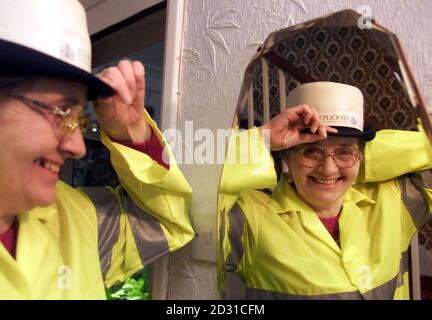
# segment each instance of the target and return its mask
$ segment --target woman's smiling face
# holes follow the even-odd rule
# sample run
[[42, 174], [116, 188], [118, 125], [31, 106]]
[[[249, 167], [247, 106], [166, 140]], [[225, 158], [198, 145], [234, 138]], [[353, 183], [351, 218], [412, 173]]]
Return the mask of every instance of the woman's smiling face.
[[343, 197], [345, 193], [354, 183], [359, 171], [360, 165], [360, 161], [347, 168], [342, 168], [338, 167], [333, 158], [328, 155], [342, 148], [354, 148], [360, 150], [358, 138], [330, 136], [326, 139], [312, 144], [310, 144], [326, 150], [327, 154], [321, 162], [315, 167], [305, 166], [298, 156], [295, 148], [288, 150], [284, 159], [287, 164], [298, 194], [311, 207], [316, 210], [320, 210], [342, 204]]
[[[59, 179], [59, 171], [67, 157], [80, 158], [85, 154], [85, 147], [82, 135], [78, 129], [71, 132], [68, 136], [60, 137], [56, 134], [56, 116], [50, 113], [32, 108], [19, 100], [2, 95], [0, 102], [0, 126], [2, 130], [0, 141], [2, 148], [2, 157], [0, 157], [0, 203], [2, 210], [12, 213], [16, 213], [30, 209], [36, 206], [47, 206], [56, 200], [56, 184]], [[46, 78], [40, 78], [35, 81], [28, 90], [18, 92], [29, 99], [35, 100], [51, 106], [60, 105], [66, 105], [72, 100], [84, 105], [86, 104], [86, 89], [84, 85], [70, 81]]]

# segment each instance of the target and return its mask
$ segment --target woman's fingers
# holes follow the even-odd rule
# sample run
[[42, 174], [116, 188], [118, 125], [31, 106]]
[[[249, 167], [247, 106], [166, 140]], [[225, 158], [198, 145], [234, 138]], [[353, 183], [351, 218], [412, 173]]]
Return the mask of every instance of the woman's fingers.
[[[307, 105], [300, 105], [298, 106], [291, 109], [292, 110], [288, 109], [292, 114], [291, 118], [291, 122], [296, 122], [296, 127], [298, 122], [303, 124], [306, 126], [304, 127], [309, 127], [312, 133], [316, 133], [317, 130], [320, 124], [320, 121], [317, 113], [315, 109]], [[298, 116], [296, 120], [294, 116], [292, 115]]]
[[337, 133], [338, 131], [337, 129], [326, 125], [320, 120], [317, 111], [313, 108], [306, 105], [298, 106], [297, 112], [301, 112], [299, 111], [302, 110], [303, 124], [304, 122], [305, 126], [298, 130], [303, 130], [306, 126], [310, 128], [311, 133], [317, 133], [323, 139], [327, 138], [327, 133]]
[[318, 131], [319, 135], [322, 139], [326, 139], [327, 138], [327, 134], [326, 127], [322, 122], [319, 126]]
[[[271, 144], [272, 150], [279, 150], [291, 147], [293, 145], [304, 143], [309, 143], [324, 139], [326, 139], [329, 133], [337, 133], [337, 129], [331, 127], [324, 124], [319, 118], [317, 111], [313, 108], [307, 105], [300, 105], [295, 107], [289, 108], [268, 122], [264, 124], [261, 128], [271, 129]], [[302, 133], [305, 128], [309, 128], [310, 133]]]
[[314, 118], [313, 118], [310, 123], [309, 126], [311, 133], [316, 133], [317, 130], [320, 125], [320, 121], [318, 119]]
[[136, 91], [137, 91], [135, 74], [134, 73], [134, 69], [131, 61], [127, 60], [123, 60], [118, 63], [118, 68], [124, 81], [128, 88], [129, 93], [131, 100], [131, 104], [134, 99], [135, 99]]
[[145, 69], [142, 63], [138, 61], [134, 61], [132, 65], [133, 67], [134, 74], [136, 83], [136, 97], [138, 105], [139, 106], [144, 106], [145, 88]]
[[133, 61], [132, 65], [135, 77], [136, 84], [136, 88], [137, 92], [146, 90], [145, 89], [145, 69], [143, 64], [139, 61]]
[[310, 107], [306, 105], [302, 105], [303, 109], [302, 115], [304, 120], [304, 122], [307, 126], [309, 124], [311, 120], [314, 115], [314, 114]]
[[311, 125], [311, 131], [312, 133], [316, 133], [320, 124], [320, 122], [318, 114], [316, 110], [312, 108], [312, 110], [314, 114], [313, 119], [314, 121]]
[[323, 139], [327, 138], [328, 133], [337, 133], [338, 131], [337, 129], [326, 125], [323, 123], [321, 123], [318, 130], [319, 134]]
[[326, 131], [329, 132], [333, 133], [337, 133], [338, 131], [337, 129], [329, 126], [326, 126]]
[[[122, 72], [119, 67], [109, 67], [97, 75], [100, 79], [108, 84], [113, 88], [124, 103], [128, 105], [132, 103], [133, 100], [131, 94], [130, 89], [126, 81], [130, 81], [130, 76], [129, 71], [125, 71], [124, 68]], [[123, 72], [126, 72], [126, 76], [128, 79], [126, 80]], [[133, 79], [134, 77], [132, 72]]]

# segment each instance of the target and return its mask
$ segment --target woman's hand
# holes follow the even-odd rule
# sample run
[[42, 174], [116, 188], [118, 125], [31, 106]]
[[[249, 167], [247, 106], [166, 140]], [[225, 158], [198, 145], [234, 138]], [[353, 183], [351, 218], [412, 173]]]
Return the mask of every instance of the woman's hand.
[[151, 130], [144, 118], [145, 70], [141, 62], [137, 61], [122, 60], [117, 66], [107, 68], [97, 75], [102, 81], [104, 81], [116, 91], [116, 96], [105, 98], [101, 96], [95, 104], [96, 113], [99, 121], [102, 127], [111, 138], [122, 140], [130, 141], [134, 143], [141, 143], [147, 141], [151, 135]]
[[[317, 112], [312, 108], [306, 105], [300, 105], [295, 107], [289, 108], [260, 127], [258, 128], [263, 135], [266, 129], [270, 129], [270, 146], [272, 151], [277, 151], [290, 148], [296, 145], [304, 143], [310, 143], [327, 138], [327, 132], [337, 133], [337, 129], [327, 126], [320, 121]], [[311, 133], [302, 133], [300, 132], [308, 127]]]

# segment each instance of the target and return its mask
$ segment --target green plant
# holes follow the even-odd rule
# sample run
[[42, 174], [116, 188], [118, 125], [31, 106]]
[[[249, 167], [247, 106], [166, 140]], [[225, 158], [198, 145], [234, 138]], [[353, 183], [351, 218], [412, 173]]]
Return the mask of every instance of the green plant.
[[146, 300], [150, 299], [149, 294], [145, 289], [145, 281], [143, 278], [135, 279], [132, 277], [126, 280], [123, 284], [115, 286], [107, 290], [107, 295], [108, 299], [113, 300]]

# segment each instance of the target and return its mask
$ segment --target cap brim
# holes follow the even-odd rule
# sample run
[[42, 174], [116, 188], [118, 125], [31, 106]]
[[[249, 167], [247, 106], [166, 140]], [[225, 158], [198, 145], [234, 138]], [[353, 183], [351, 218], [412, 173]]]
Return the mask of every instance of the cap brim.
[[81, 69], [50, 56], [42, 53], [33, 49], [0, 39], [0, 74], [46, 76], [79, 82], [87, 85], [88, 89], [88, 99], [93, 100], [100, 96], [111, 96], [115, 94], [115, 90], [95, 76]]
[[371, 128], [367, 128], [362, 132], [359, 130], [353, 128], [345, 127], [334, 127], [339, 131], [336, 133], [329, 133], [329, 135], [334, 136], [355, 137], [359, 138], [367, 142], [372, 140], [375, 138], [376, 132], [375, 130]]
[[[337, 136], [350, 137], [354, 137], [359, 138], [365, 141], [370, 141], [374, 139], [376, 134], [376, 130], [371, 128], [367, 128], [362, 132], [359, 130], [353, 128], [347, 127], [331, 126], [339, 131], [336, 133], [328, 133], [329, 136]], [[302, 130], [302, 133], [310, 133], [309, 127], [308, 129]]]

